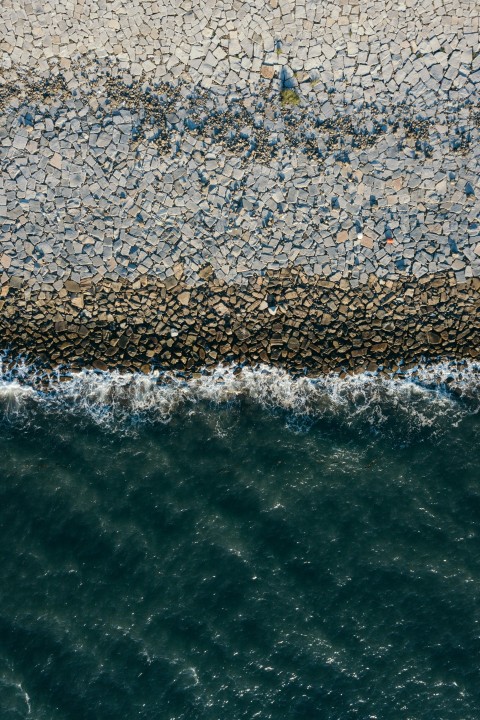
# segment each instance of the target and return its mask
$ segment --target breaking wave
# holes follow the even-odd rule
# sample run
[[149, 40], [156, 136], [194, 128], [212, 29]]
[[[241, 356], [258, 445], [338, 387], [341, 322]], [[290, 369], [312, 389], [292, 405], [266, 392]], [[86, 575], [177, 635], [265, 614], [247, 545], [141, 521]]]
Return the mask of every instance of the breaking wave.
[[367, 373], [342, 376], [332, 373], [316, 377], [293, 376], [283, 369], [265, 365], [246, 367], [219, 365], [212, 371], [197, 374], [189, 379], [172, 372], [153, 371], [149, 374], [83, 370], [76, 373], [63, 369], [48, 373], [22, 360], [13, 362], [4, 356], [0, 363], [0, 412], [5, 420], [10, 422], [26, 420], [33, 411], [40, 409], [48, 413], [65, 413], [83, 417], [101, 426], [126, 430], [144, 423], [168, 423], [181, 412], [190, 414], [219, 406], [232, 408], [247, 404], [255, 404], [276, 413], [283, 412], [292, 425], [330, 419], [351, 426], [360, 423], [380, 432], [395, 421], [406, 420], [410, 429], [433, 427], [443, 419], [451, 426], [457, 424], [465, 417], [478, 413], [480, 406], [480, 363], [472, 361], [456, 361], [418, 366], [393, 373]]

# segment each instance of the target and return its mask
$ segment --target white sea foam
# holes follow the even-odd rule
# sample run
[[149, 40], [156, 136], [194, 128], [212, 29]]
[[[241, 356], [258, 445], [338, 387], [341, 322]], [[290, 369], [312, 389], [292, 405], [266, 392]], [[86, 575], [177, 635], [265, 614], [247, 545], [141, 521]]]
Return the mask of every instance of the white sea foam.
[[20, 706], [24, 704], [26, 711], [26, 715], [31, 716], [31, 699], [21, 682], [12, 677], [13, 673], [8, 671], [0, 676], [0, 695], [3, 701], [5, 710], [7, 713], [8, 717], [23, 717], [24, 715]]
[[263, 365], [253, 367], [218, 366], [214, 370], [186, 379], [180, 374], [153, 372], [147, 375], [136, 373], [103, 372], [87, 370], [71, 374], [58, 372], [47, 374], [22, 362], [8, 366], [4, 360], [0, 365], [0, 407], [7, 416], [17, 415], [37, 405], [49, 410], [84, 414], [99, 424], [110, 425], [129, 420], [167, 422], [181, 409], [191, 412], [211, 404], [254, 403], [274, 411], [279, 410], [298, 417], [320, 418], [341, 417], [344, 422], [353, 423], [358, 417], [379, 428], [394, 414], [407, 416], [419, 426], [429, 426], [446, 413], [451, 423], [459, 422], [465, 415], [478, 412], [480, 405], [480, 363], [472, 361], [440, 363], [420, 366], [390, 375], [366, 373], [341, 377], [334, 373], [313, 377], [296, 377], [279, 368]]

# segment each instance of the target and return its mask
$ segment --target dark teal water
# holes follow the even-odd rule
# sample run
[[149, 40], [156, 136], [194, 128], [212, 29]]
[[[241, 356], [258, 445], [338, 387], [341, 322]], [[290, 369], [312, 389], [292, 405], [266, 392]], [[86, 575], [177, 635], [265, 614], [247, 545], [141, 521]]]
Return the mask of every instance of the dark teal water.
[[339, 380], [334, 391], [323, 386], [305, 407], [278, 401], [267, 408], [249, 391], [216, 405], [203, 396], [169, 405], [169, 423], [152, 416], [151, 387], [139, 407], [107, 392], [101, 401], [91, 388], [73, 393], [57, 388], [33, 395], [10, 376], [4, 378], [0, 445], [0, 718], [45, 720], [228, 719], [477, 719], [480, 715], [480, 421], [477, 413], [478, 377], [472, 369], [459, 394], [427, 382], [420, 390], [363, 379], [347, 392]]

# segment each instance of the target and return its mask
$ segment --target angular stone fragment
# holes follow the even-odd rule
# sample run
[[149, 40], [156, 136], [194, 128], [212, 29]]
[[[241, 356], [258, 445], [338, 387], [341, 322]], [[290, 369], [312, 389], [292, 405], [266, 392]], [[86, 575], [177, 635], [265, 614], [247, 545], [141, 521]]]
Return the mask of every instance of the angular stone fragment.
[[190, 301], [190, 292], [186, 291], [181, 293], [178, 296], [178, 300], [182, 306], [188, 306], [188, 305]]
[[98, 358], [94, 360], [92, 364], [94, 368], [103, 371], [107, 371], [108, 367], [105, 362]]
[[71, 302], [74, 306], [80, 309], [84, 309], [84, 300], [83, 295], [79, 295], [78, 297], [72, 299]]
[[173, 289], [178, 283], [177, 279], [173, 276], [169, 276], [171, 277], [166, 278], [164, 282], [166, 289], [169, 290]]
[[261, 66], [260, 72], [261, 76], [267, 79], [271, 79], [274, 77], [275, 71], [274, 66], [264, 65]]
[[53, 153], [55, 154], [50, 158], [49, 163], [51, 165], [55, 168], [61, 170], [62, 168], [62, 160], [61, 156], [57, 153]]
[[434, 331], [431, 331], [427, 333], [428, 341], [430, 344], [439, 344], [441, 341], [441, 337], [438, 333]]
[[360, 244], [364, 247], [370, 249], [372, 249], [374, 244], [373, 238], [369, 236], [364, 234], [360, 241]]
[[207, 280], [213, 273], [213, 269], [211, 265], [206, 265], [198, 271], [198, 273], [199, 277], [205, 280]]

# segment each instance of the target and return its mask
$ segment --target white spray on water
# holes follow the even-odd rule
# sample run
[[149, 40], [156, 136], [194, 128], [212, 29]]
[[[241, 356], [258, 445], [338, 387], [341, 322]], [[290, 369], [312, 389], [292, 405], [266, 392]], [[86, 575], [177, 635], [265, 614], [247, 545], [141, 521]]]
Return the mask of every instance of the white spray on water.
[[361, 417], [374, 424], [381, 425], [386, 413], [405, 413], [415, 417], [420, 426], [429, 426], [441, 415], [449, 412], [451, 423], [459, 422], [466, 414], [478, 412], [480, 405], [480, 364], [473, 361], [451, 362], [423, 365], [393, 374], [363, 373], [341, 377], [335, 373], [314, 377], [296, 377], [282, 369], [264, 365], [253, 368], [219, 364], [214, 370], [186, 379], [179, 373], [153, 371], [149, 374], [110, 372], [87, 370], [75, 373], [57, 371], [48, 374], [25, 362], [7, 363], [5, 358], [0, 363], [0, 410], [8, 417], [16, 416], [37, 405], [49, 410], [80, 413], [102, 425], [113, 425], [133, 419], [167, 423], [181, 408], [191, 411], [202, 408], [207, 404], [224, 405], [234, 402], [252, 402], [269, 409], [315, 418], [341, 415], [353, 422], [356, 417]]

